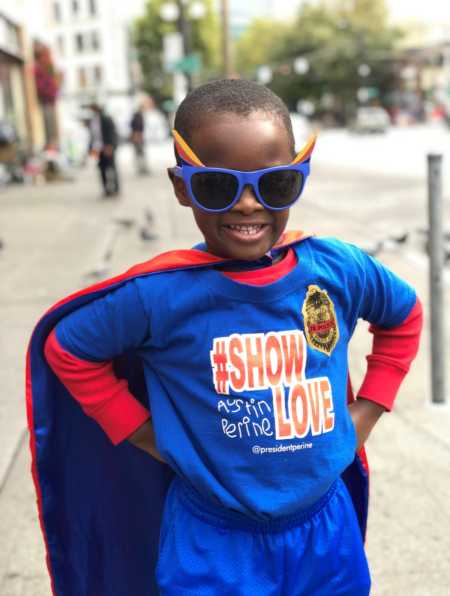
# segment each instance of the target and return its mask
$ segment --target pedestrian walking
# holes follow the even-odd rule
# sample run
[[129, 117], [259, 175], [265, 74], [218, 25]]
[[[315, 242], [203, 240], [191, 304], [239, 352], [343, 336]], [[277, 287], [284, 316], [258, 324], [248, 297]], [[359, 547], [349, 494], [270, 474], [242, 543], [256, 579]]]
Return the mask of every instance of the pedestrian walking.
[[[416, 291], [378, 261], [346, 242], [286, 231], [290, 210], [305, 191], [315, 140], [314, 136], [296, 153], [289, 112], [283, 102], [266, 87], [242, 79], [214, 81], [193, 90], [180, 105], [175, 118], [174, 142], [177, 164], [168, 171], [178, 203], [191, 211], [205, 242], [190, 250], [168, 252], [58, 303], [37, 325], [29, 350], [28, 397], [33, 466], [55, 595], [164, 595], [321, 596], [370, 594], [370, 576], [363, 545], [367, 510], [367, 472], [363, 446], [381, 415], [392, 407], [397, 391], [417, 351], [422, 315]], [[348, 343], [360, 317], [370, 322], [374, 340], [364, 381], [353, 401], [348, 380]]]
[[147, 160], [146, 147], [146, 140], [145, 136], [146, 130], [145, 117], [150, 105], [150, 100], [149, 98], [139, 104], [138, 109], [134, 112], [130, 122], [130, 137], [134, 149], [135, 155], [136, 170], [139, 175], [146, 175], [150, 173]]
[[120, 190], [119, 179], [115, 156], [118, 143], [118, 137], [115, 123], [111, 116], [107, 115], [99, 104], [93, 103], [89, 106], [93, 113], [90, 123], [90, 151], [98, 157], [98, 166], [100, 171], [101, 181], [105, 197], [113, 197], [118, 195]]

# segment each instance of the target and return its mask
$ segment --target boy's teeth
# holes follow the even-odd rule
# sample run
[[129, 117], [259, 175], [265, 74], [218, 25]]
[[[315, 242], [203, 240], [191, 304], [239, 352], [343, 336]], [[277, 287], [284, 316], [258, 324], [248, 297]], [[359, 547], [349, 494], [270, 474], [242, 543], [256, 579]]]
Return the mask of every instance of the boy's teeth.
[[262, 225], [251, 225], [247, 224], [245, 225], [230, 225], [228, 226], [230, 229], [250, 235], [258, 233], [262, 228]]

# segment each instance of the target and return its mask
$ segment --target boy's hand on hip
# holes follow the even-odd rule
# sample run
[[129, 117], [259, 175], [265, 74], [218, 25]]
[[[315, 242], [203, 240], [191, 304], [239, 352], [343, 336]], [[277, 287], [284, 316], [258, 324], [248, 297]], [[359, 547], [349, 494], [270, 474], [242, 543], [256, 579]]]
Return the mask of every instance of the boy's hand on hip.
[[156, 447], [155, 436], [152, 423], [149, 419], [144, 424], [137, 429], [133, 434], [128, 437], [128, 441], [136, 447], [143, 450], [162, 463], [166, 463], [163, 459]]
[[355, 429], [357, 438], [357, 451], [363, 447], [373, 428], [381, 416], [385, 411], [384, 407], [372, 401], [359, 397], [348, 406]]

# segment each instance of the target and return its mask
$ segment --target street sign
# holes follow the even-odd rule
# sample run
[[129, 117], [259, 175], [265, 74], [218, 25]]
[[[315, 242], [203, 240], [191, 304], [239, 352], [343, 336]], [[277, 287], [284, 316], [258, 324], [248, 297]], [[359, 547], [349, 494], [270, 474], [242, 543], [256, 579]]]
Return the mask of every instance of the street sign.
[[192, 53], [186, 56], [174, 63], [172, 67], [172, 71], [182, 72], [190, 74], [196, 73], [200, 71], [202, 67], [202, 63], [200, 55]]
[[163, 64], [166, 71], [170, 72], [174, 71], [175, 64], [183, 58], [183, 39], [181, 33], [177, 32], [168, 33], [163, 36]]
[[358, 100], [362, 103], [364, 103], [379, 96], [379, 90], [375, 87], [360, 87], [357, 91], [357, 96]]
[[174, 100], [172, 99], [167, 99], [163, 101], [161, 105], [162, 109], [166, 112], [173, 112], [176, 110], [176, 106]]

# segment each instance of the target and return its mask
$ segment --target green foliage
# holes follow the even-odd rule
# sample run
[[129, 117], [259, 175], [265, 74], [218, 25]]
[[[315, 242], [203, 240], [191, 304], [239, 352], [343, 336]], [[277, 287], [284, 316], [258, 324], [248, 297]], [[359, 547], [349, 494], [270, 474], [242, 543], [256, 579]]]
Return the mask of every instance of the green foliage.
[[[163, 64], [163, 40], [164, 34], [178, 31], [178, 23], [165, 22], [160, 16], [161, 6], [169, 0], [148, 0], [144, 15], [135, 21], [133, 29], [133, 39], [143, 76], [143, 86], [145, 91], [153, 96], [158, 105], [164, 100], [172, 97], [172, 75], [164, 71]], [[205, 14], [201, 19], [189, 21], [190, 36], [192, 51], [199, 54], [203, 67], [194, 83], [198, 83], [214, 75], [218, 71], [219, 57], [219, 24], [213, 8], [213, 0], [202, 0], [205, 8]], [[189, 13], [189, 3], [185, 9], [187, 16]]]
[[[242, 72], [248, 75], [251, 70], [255, 77], [257, 65], [266, 64], [273, 66], [274, 77], [269, 86], [284, 99], [291, 109], [295, 109], [298, 99], [310, 99], [319, 110], [333, 111], [340, 119], [345, 120], [351, 115], [357, 103], [357, 92], [362, 86], [376, 89], [381, 99], [392, 83], [392, 51], [402, 32], [388, 25], [387, 14], [384, 0], [323, 0], [318, 3], [303, 5], [291, 26], [279, 28], [278, 23], [263, 23], [256, 21], [238, 42], [239, 64]], [[294, 59], [301, 56], [308, 59], [309, 71], [301, 75], [296, 74], [293, 68]], [[367, 65], [365, 76], [361, 72], [361, 65]], [[262, 44], [256, 48], [259, 34]]]
[[244, 76], [253, 76], [260, 65], [267, 64], [270, 60], [275, 48], [282, 44], [284, 37], [290, 34], [291, 25], [284, 23], [275, 23], [274, 21], [266, 19], [256, 19], [243, 35], [237, 41], [234, 49], [235, 67], [236, 71]]

